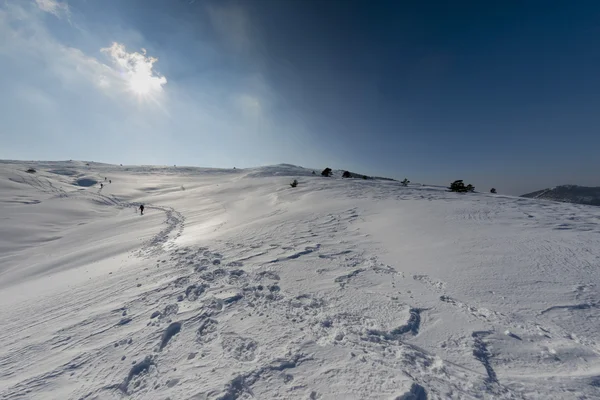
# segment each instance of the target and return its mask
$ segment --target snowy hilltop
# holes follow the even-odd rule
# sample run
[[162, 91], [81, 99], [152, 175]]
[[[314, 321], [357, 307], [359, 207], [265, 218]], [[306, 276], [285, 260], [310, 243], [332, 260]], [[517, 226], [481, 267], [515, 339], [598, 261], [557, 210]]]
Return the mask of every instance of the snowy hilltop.
[[589, 187], [573, 185], [562, 185], [557, 187], [541, 190], [523, 195], [521, 197], [541, 199], [572, 203], [581, 204], [600, 206], [600, 187]]
[[321, 171], [286, 165], [249, 169], [207, 169], [187, 167], [124, 166], [75, 161], [55, 162], [1, 161], [0, 170], [0, 399], [171, 399], [598, 399], [600, 390], [600, 208], [481, 193], [452, 193], [445, 188], [383, 180], [321, 176]]

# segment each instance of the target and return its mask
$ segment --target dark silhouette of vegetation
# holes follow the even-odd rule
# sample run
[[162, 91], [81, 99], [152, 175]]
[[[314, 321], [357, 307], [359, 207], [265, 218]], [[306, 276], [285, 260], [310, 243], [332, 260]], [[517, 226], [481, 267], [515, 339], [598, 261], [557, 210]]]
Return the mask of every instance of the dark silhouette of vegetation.
[[493, 188], [489, 191], [493, 194], [496, 194], [497, 192], [495, 188]]
[[463, 180], [456, 180], [450, 185], [449, 189], [453, 192], [465, 193], [468, 192], [473, 192], [475, 188], [473, 185], [469, 184], [465, 187]]
[[332, 172], [331, 168], [325, 168], [321, 173], [322, 176], [327, 177], [331, 177], [332, 173]]
[[34, 168], [30, 168], [25, 171], [28, 173], [35, 173], [37, 172]]
[[350, 172], [348, 171], [344, 171], [342, 177], [343, 178], [350, 178], [352, 177]]
[[409, 180], [405, 178], [401, 183], [402, 186], [407, 186], [410, 182]]
[[290, 183], [290, 186], [293, 188], [297, 187], [298, 183], [299, 182], [295, 179], [294, 178], [293, 182]]
[[316, 172], [314, 171], [312, 171], [312, 175], [316, 175]]

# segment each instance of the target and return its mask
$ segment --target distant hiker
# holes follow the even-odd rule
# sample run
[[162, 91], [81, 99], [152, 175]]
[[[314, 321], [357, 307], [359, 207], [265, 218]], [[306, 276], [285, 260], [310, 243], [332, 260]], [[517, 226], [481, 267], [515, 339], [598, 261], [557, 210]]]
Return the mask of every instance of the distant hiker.
[[105, 178], [105, 182], [107, 180], [106, 176]]
[[143, 215], [144, 209], [144, 205], [140, 205], [139, 210], [140, 208], [140, 214]]
[[109, 180], [110, 185], [112, 182], [112, 180]]
[[101, 190], [103, 188], [103, 184], [101, 182], [100, 187], [101, 185]]

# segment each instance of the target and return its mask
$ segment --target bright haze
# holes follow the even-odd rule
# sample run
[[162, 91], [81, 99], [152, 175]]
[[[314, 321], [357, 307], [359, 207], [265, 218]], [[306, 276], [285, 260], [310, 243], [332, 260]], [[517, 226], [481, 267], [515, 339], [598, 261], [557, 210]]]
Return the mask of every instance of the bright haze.
[[484, 192], [495, 186], [500, 193], [520, 194], [561, 184], [600, 185], [599, 128], [600, 124], [600, 3], [592, 1], [565, 2], [399, 1], [272, 1], [34, 0], [4, 0], [0, 6], [0, 158], [50, 160], [76, 159], [128, 164], [196, 165], [210, 167], [246, 167], [287, 162], [312, 168], [330, 167], [444, 186], [454, 179], [462, 179]]

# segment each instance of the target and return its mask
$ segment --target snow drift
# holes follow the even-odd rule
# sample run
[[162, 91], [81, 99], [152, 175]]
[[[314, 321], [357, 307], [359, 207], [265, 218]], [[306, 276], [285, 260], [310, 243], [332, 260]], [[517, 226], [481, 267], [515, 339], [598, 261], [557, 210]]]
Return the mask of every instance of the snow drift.
[[[600, 394], [600, 289], [600, 208], [497, 195], [451, 193], [433, 186], [401, 186], [398, 182], [313, 176], [312, 170], [286, 165], [244, 170], [215, 170], [185, 167], [138, 167], [79, 162], [0, 162], [0, 319], [0, 393], [3, 399], [236, 399], [254, 398], [345, 399], [599, 398]], [[75, 180], [83, 178], [103, 183], [106, 176], [113, 183], [80, 187]], [[136, 210], [141, 203], [147, 208], [143, 217]], [[298, 188], [289, 187], [291, 179], [298, 179]]]

